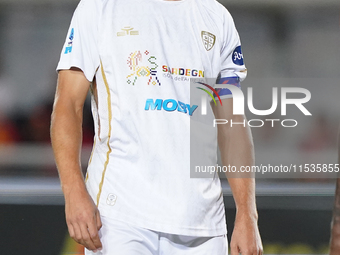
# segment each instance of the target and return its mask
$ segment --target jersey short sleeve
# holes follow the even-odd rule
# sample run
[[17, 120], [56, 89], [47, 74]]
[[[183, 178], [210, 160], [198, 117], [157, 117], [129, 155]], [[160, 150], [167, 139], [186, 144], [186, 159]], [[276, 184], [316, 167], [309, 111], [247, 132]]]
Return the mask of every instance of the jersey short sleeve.
[[80, 68], [84, 73], [88, 81], [92, 81], [95, 73], [100, 63], [97, 40], [98, 42], [98, 23], [100, 15], [100, 0], [81, 0], [76, 9], [73, 15], [66, 39], [61, 53], [60, 60], [57, 67], [57, 71], [62, 70], [69, 69], [72, 67]]
[[[217, 80], [217, 84], [229, 84], [234, 85], [240, 88], [240, 82], [246, 78], [247, 72], [244, 62], [243, 54], [241, 48], [241, 43], [239, 35], [237, 31], [232, 17], [228, 11], [223, 7], [224, 29], [222, 34], [223, 40], [221, 51], [221, 70], [219, 76]], [[221, 98], [227, 98], [232, 96], [230, 90], [226, 89], [218, 89], [218, 93]]]

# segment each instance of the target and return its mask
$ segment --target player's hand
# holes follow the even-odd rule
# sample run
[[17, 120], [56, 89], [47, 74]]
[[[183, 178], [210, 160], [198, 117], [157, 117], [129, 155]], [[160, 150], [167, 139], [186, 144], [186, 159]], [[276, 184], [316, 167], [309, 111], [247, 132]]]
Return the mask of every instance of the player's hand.
[[262, 255], [263, 253], [262, 243], [257, 224], [257, 219], [245, 213], [241, 214], [237, 213], [236, 216], [235, 224], [232, 236], [230, 245], [231, 249], [231, 255], [238, 255], [240, 254], [245, 255]]
[[102, 225], [99, 212], [92, 199], [89, 195], [85, 188], [73, 188], [65, 197], [65, 206], [66, 220], [70, 236], [78, 243], [95, 252], [102, 249], [102, 244], [100, 240], [98, 232]]

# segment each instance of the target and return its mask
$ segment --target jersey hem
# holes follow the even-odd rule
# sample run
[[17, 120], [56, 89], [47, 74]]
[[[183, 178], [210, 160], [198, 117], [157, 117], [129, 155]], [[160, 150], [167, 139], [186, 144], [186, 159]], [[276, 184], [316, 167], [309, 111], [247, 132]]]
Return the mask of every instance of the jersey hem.
[[206, 237], [214, 237], [228, 234], [227, 233], [226, 223], [224, 220], [221, 224], [225, 224], [225, 227], [218, 228], [214, 229], [205, 229], [192, 227], [174, 226], [174, 224], [166, 224], [162, 223], [160, 224], [154, 222], [146, 221], [142, 224], [134, 219], [126, 216], [121, 215], [118, 213], [111, 214], [108, 210], [101, 208], [100, 210], [100, 214], [108, 218], [111, 218], [115, 220], [123, 222], [127, 224], [133, 225], [137, 227], [148, 229], [154, 231], [170, 234], [179, 235], [195, 236]]

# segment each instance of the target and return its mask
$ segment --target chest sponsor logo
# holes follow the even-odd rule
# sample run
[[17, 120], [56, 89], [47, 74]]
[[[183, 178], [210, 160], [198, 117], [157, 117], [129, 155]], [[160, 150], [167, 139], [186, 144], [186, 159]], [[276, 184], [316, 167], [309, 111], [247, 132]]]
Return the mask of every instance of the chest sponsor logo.
[[164, 65], [162, 67], [163, 75], [164, 77], [171, 78], [176, 81], [189, 81], [189, 78], [196, 78], [198, 77], [203, 78], [204, 76], [204, 72], [203, 70], [193, 69], [189, 69], [178, 67], [180, 68], [172, 68], [168, 66]]
[[210, 51], [213, 47], [215, 45], [216, 37], [215, 35], [206, 31], [202, 31], [201, 34], [201, 36], [203, 43], [204, 46], [207, 51]]
[[135, 35], [139, 35], [139, 31], [135, 30], [134, 29], [134, 28], [128, 26], [126, 27], [125, 27], [121, 29], [123, 31], [117, 32], [117, 36], [124, 36]]
[[128, 58], [127, 63], [131, 71], [131, 72], [127, 77], [127, 83], [130, 84], [135, 85], [138, 80], [139, 79], [143, 77], [149, 78], [147, 84], [157, 85], [158, 83], [159, 87], [161, 84], [157, 76], [157, 68], [158, 66], [156, 57], [151, 55], [149, 51], [147, 51], [147, 50], [142, 53], [141, 51], [136, 51], [130, 54]]
[[197, 108], [199, 106], [195, 105], [186, 104], [180, 101], [177, 101], [173, 99], [165, 99], [167, 100], [159, 99], [155, 99], [157, 100], [152, 99], [148, 99], [146, 100], [145, 109], [146, 111], [153, 110], [159, 110], [157, 111], [164, 110], [170, 112], [176, 111], [181, 112], [190, 116], [192, 116], [192, 115]]
[[[132, 73], [127, 75], [127, 83], [132, 85], [136, 85], [143, 77], [147, 79], [147, 85], [157, 85], [161, 86], [161, 81], [159, 77], [161, 75], [167, 79], [171, 79], [176, 82], [186, 82], [190, 81], [190, 78], [201, 78], [205, 77], [204, 71], [199, 69], [195, 68], [190, 69], [181, 67], [173, 68], [166, 65], [162, 65], [162, 70], [157, 70], [159, 66], [159, 60], [147, 50], [143, 51], [137, 51], [130, 53], [130, 54], [127, 60], [127, 64]], [[162, 73], [160, 75], [158, 71]]]

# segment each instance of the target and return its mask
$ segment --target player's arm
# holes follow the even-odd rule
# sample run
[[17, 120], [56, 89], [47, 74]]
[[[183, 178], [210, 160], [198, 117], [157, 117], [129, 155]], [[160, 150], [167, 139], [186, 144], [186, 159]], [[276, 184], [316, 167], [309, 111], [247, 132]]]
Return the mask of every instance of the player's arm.
[[[250, 176], [241, 175], [235, 176], [227, 174], [229, 184], [231, 188], [236, 206], [236, 217], [235, 224], [230, 245], [231, 247], [231, 255], [238, 255], [240, 252], [243, 255], [254, 255], [262, 254], [262, 244], [258, 228], [258, 217], [255, 199], [255, 179]], [[222, 124], [218, 126], [218, 143], [221, 154], [222, 164], [225, 166], [229, 165], [234, 166], [238, 169], [242, 166], [250, 166], [254, 165], [254, 152], [251, 132], [248, 126], [245, 127], [241, 124], [236, 124], [231, 127], [229, 124]], [[232, 107], [233, 98], [223, 99], [223, 105], [211, 105], [216, 119], [226, 119], [230, 123], [231, 118], [234, 123], [243, 123], [245, 116], [232, 114]]]
[[80, 69], [72, 68], [68, 70], [59, 71], [58, 82], [51, 121], [51, 140], [57, 166], [65, 199], [65, 210], [68, 229], [71, 237], [76, 241], [91, 250], [96, 250], [101, 249], [102, 245], [98, 236], [98, 230], [102, 227], [98, 210], [86, 189], [83, 176], [81, 169], [80, 156], [82, 141], [82, 126], [83, 106], [89, 89], [90, 83], [85, 77], [83, 73]]
[[336, 186], [335, 199], [333, 211], [333, 215], [331, 227], [331, 231], [330, 250], [330, 255], [333, 255], [340, 254], [340, 178], [337, 178]]
[[[330, 251], [330, 255], [333, 255], [340, 254], [340, 179], [339, 174], [336, 183], [335, 200], [334, 202], [333, 215], [331, 227]], [[339, 128], [338, 143], [338, 162], [340, 165], [340, 130]]]

